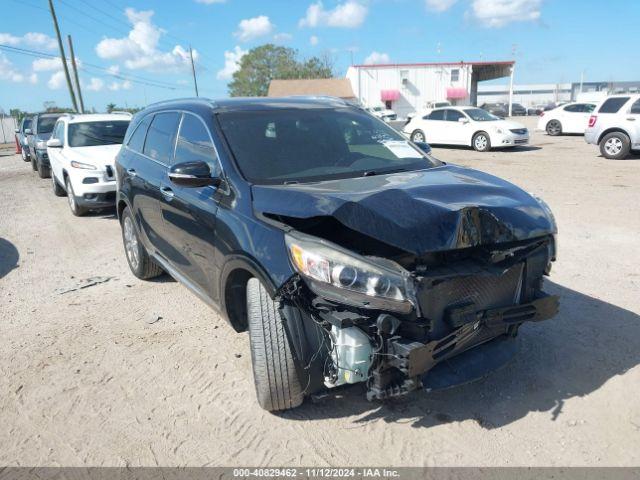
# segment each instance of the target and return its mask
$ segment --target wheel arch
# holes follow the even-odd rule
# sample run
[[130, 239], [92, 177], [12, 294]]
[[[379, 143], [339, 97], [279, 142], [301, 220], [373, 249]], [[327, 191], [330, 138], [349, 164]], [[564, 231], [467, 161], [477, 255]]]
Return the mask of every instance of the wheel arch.
[[250, 278], [257, 278], [263, 285], [273, 299], [277, 291], [277, 287], [273, 281], [262, 267], [253, 259], [244, 255], [232, 255], [224, 265], [221, 272], [219, 298], [222, 311], [226, 316], [234, 330], [239, 333], [246, 331], [248, 327], [247, 310], [247, 283]]
[[476, 136], [481, 133], [487, 135], [488, 138], [491, 143], [491, 138], [490, 133], [484, 130], [480, 129], [476, 131], [472, 134], [472, 135], [468, 145], [469, 146], [473, 147], [473, 142]]
[[611, 133], [621, 133], [625, 135], [630, 139], [631, 139], [631, 135], [624, 129], [620, 127], [612, 127], [603, 131], [599, 136], [598, 141], [598, 145], [602, 141], [605, 136]]

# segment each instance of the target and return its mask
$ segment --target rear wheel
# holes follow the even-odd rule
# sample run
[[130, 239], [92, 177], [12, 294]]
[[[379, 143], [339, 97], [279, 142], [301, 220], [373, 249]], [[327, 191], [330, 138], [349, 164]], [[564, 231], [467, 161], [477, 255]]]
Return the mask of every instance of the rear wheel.
[[613, 132], [606, 135], [600, 142], [600, 151], [603, 156], [609, 159], [614, 159], [618, 160], [626, 158], [630, 152], [630, 140], [628, 136], [621, 132]]
[[122, 235], [127, 261], [132, 272], [135, 276], [141, 279], [150, 279], [161, 275], [163, 272], [162, 268], [153, 261], [142, 244], [130, 210], [127, 206], [122, 213]]
[[557, 136], [562, 134], [562, 127], [561, 123], [557, 120], [552, 120], [547, 123], [546, 128], [546, 132], [551, 136]]
[[285, 320], [283, 310], [272, 300], [264, 287], [257, 278], [251, 278], [247, 285], [247, 306], [251, 353], [255, 388], [258, 402], [261, 407], [268, 411], [274, 411], [290, 409], [301, 405], [304, 399], [303, 390], [296, 369], [296, 364], [284, 326]]
[[414, 131], [413, 131], [410, 138], [412, 142], [419, 142], [426, 143], [425, 133], [421, 130], [416, 130]]
[[474, 135], [472, 142], [473, 147], [476, 151], [483, 152], [490, 150], [491, 144], [489, 135], [485, 132], [479, 132]]

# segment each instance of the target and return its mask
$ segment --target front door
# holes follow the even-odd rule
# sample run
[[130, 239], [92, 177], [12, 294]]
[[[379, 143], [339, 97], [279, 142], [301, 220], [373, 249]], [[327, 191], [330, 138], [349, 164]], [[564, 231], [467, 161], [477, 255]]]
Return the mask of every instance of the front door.
[[464, 123], [459, 120], [464, 119], [469, 120], [464, 114], [457, 110], [453, 109], [445, 109], [445, 119], [443, 132], [443, 136], [445, 140], [445, 143], [455, 145], [468, 145], [470, 141], [471, 132], [466, 133], [469, 129], [469, 122]]
[[[168, 259], [183, 275], [206, 295], [215, 300], [214, 294], [217, 290], [217, 267], [215, 263], [215, 228], [217, 208], [216, 189], [210, 186], [190, 188], [176, 185], [167, 178], [161, 186], [161, 208], [166, 240], [170, 247], [167, 251]], [[210, 132], [201, 118], [190, 113], [184, 113], [181, 121], [177, 138], [173, 164], [195, 161], [204, 161], [208, 163], [213, 176], [220, 176], [220, 168], [216, 152]]]

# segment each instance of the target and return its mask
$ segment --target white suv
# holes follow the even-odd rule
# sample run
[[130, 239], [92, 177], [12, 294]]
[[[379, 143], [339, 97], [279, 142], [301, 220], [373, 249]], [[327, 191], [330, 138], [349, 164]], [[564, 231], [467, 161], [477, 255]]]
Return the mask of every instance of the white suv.
[[599, 145], [601, 153], [604, 157], [611, 159], [623, 159], [627, 157], [631, 150], [640, 150], [640, 94], [621, 94], [608, 97], [598, 106], [589, 119], [588, 126], [585, 132], [585, 142], [592, 144]]
[[116, 185], [114, 163], [131, 118], [130, 113], [115, 114], [63, 115], [56, 123], [51, 137], [47, 142], [47, 153], [50, 160], [53, 191], [56, 196], [67, 195], [71, 212], [78, 217], [90, 210], [110, 207], [115, 204]]

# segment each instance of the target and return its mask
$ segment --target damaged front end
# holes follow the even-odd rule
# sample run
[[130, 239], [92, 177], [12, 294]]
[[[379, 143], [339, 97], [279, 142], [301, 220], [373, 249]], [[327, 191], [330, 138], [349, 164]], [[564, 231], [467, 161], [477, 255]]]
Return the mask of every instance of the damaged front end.
[[418, 388], [443, 388], [477, 378], [504, 364], [515, 352], [515, 338], [522, 323], [545, 320], [555, 315], [558, 309], [558, 298], [542, 292], [543, 275], [548, 274], [555, 255], [555, 235], [549, 234], [535, 238], [417, 255], [399, 251], [387, 252], [385, 258], [373, 255], [363, 246], [358, 253], [316, 236], [292, 230], [285, 237], [292, 264], [297, 273], [278, 291], [294, 352], [299, 361], [302, 384], [307, 386], [307, 393], [348, 384], [365, 382], [368, 399], [385, 399], [405, 394]]

